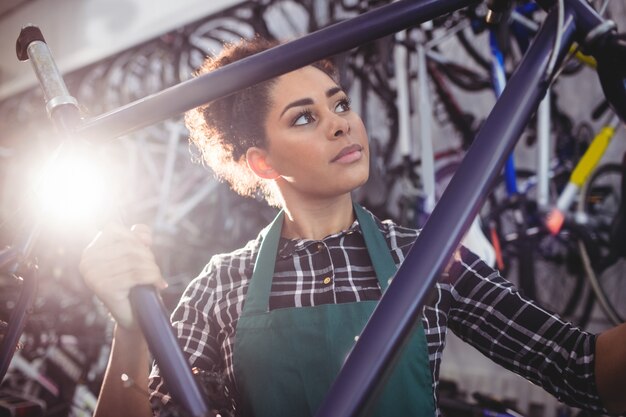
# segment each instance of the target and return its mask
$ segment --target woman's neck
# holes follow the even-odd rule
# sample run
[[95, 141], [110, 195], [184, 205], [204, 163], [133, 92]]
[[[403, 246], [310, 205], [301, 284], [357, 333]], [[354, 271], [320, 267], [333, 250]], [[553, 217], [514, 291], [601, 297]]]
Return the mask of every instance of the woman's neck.
[[344, 197], [332, 200], [319, 201], [314, 204], [308, 202], [298, 201], [294, 203], [284, 204], [285, 217], [281, 236], [292, 239], [307, 239], [320, 240], [327, 236], [349, 228], [352, 224], [354, 220], [354, 215], [351, 196], [349, 194]]

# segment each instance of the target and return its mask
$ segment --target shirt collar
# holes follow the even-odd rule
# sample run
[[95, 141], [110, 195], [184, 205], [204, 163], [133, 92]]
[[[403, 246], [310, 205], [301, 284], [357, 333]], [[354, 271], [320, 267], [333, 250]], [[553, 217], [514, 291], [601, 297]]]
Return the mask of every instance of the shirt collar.
[[321, 240], [303, 239], [288, 239], [281, 236], [278, 247], [278, 256], [282, 258], [286, 258], [294, 255], [296, 252], [305, 250], [310, 246], [319, 242], [328, 241], [328, 240], [337, 238], [356, 232], [360, 232], [360, 227], [357, 219], [356, 218], [349, 228], [328, 236]]

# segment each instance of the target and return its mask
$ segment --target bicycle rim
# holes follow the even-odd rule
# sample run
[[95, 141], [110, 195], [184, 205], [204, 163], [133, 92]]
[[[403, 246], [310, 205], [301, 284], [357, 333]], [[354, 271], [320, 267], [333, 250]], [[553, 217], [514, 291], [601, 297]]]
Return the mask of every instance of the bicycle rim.
[[497, 239], [503, 264], [499, 269], [504, 277], [515, 284], [523, 295], [547, 310], [584, 327], [590, 318], [593, 301], [590, 291], [586, 291], [584, 271], [576, 244], [579, 238], [575, 231], [565, 227], [556, 237], [549, 234], [541, 225], [542, 216], [536, 204], [535, 190], [533, 186], [534, 172], [517, 170], [518, 187], [527, 194], [511, 197], [507, 197], [503, 178], [496, 183], [480, 211], [480, 215], [486, 236]]
[[609, 236], [611, 222], [616, 213], [621, 197], [621, 190], [622, 170], [619, 164], [607, 164], [602, 166], [594, 172], [581, 192], [580, 207], [592, 221], [595, 238], [591, 244], [595, 245], [591, 248], [581, 242], [579, 244], [587, 278], [604, 313], [613, 324], [619, 324], [625, 321], [626, 315], [626, 259], [611, 255], [609, 248]]

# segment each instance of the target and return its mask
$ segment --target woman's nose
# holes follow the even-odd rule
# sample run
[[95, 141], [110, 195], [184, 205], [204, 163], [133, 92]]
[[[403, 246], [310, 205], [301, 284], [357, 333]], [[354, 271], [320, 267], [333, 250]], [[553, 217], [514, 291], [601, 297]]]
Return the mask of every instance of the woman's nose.
[[331, 131], [330, 131], [332, 138], [338, 138], [344, 136], [350, 132], [350, 125], [347, 119], [336, 114], [333, 114], [333, 117], [331, 127]]

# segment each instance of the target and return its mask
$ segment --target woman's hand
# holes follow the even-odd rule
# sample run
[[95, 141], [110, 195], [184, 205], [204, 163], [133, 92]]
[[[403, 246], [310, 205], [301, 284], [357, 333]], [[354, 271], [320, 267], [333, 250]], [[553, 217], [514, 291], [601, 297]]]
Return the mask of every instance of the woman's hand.
[[130, 289], [137, 285], [144, 284], [151, 284], [160, 290], [168, 286], [162, 277], [150, 247], [151, 243], [151, 230], [145, 225], [135, 225], [130, 230], [118, 223], [109, 223], [83, 251], [80, 264], [80, 271], [86, 284], [107, 307], [118, 324], [128, 329], [136, 328], [136, 324], [129, 299]]

